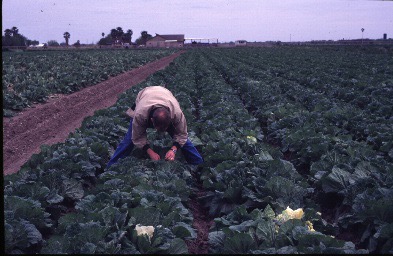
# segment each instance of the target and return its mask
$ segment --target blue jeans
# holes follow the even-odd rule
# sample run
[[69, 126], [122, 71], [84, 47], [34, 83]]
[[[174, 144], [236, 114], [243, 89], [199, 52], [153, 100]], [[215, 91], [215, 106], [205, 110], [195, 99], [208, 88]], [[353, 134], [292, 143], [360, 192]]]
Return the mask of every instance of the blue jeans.
[[[106, 168], [108, 168], [115, 163], [120, 159], [125, 158], [125, 157], [130, 155], [134, 147], [134, 145], [131, 139], [132, 135], [132, 126], [133, 118], [131, 118], [129, 128], [125, 136], [118, 146], [116, 150], [108, 163]], [[203, 163], [203, 159], [195, 147], [189, 139], [188, 138], [186, 142], [181, 149], [181, 150], [188, 164], [197, 165]], [[168, 132], [171, 137], [174, 135], [170, 132]]]

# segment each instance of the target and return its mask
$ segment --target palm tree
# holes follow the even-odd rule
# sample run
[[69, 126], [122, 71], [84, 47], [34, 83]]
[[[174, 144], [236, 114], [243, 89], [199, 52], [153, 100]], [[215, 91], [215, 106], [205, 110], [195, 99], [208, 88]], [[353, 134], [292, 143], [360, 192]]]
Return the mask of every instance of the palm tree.
[[141, 36], [143, 44], [147, 44], [145, 43], [153, 37], [149, 34], [148, 33], [147, 31], [142, 31], [141, 34]]
[[5, 37], [11, 37], [12, 33], [12, 30], [11, 29], [8, 29], [4, 30], [5, 35], [4, 33]]
[[64, 37], [66, 41], [66, 44], [68, 47], [69, 43], [70, 33], [69, 32], [65, 32], [63, 35], [63, 37]]
[[5, 29], [4, 32], [4, 37], [2, 39], [2, 46], [13, 46], [13, 41], [14, 41], [12, 37], [12, 33], [11, 29]]
[[133, 31], [130, 29], [128, 29], [127, 32], [127, 34], [129, 38], [129, 43], [131, 43], [132, 35], [133, 35]]
[[102, 37], [106, 36], [105, 35], [104, 31], [103, 33], [102, 31]]
[[14, 27], [11, 28], [12, 35], [15, 37], [18, 35], [18, 28], [14, 26]]
[[121, 44], [121, 40], [124, 34], [124, 32], [122, 28], [121, 27], [117, 27], [116, 32], [117, 30], [117, 34], [116, 38], [118, 43]]
[[362, 45], [363, 43], [363, 33], [365, 29], [363, 28], [361, 28], [362, 34]]
[[124, 35], [124, 32], [122, 28], [121, 27], [117, 27], [116, 29], [118, 33], [118, 36], [122, 37], [121, 36], [123, 33]]
[[113, 45], [114, 44], [116, 43], [117, 37], [117, 30], [115, 29], [111, 29], [111, 34], [110, 32], [111, 36]]
[[121, 38], [122, 40], [124, 33], [122, 28], [120, 27], [115, 28], [117, 29], [111, 29], [111, 36], [113, 41], [113, 45], [114, 44], [122, 43], [120, 41]]
[[131, 45], [131, 40], [133, 32], [131, 29], [128, 29], [126, 33], [124, 35], [123, 33], [122, 39], [123, 43], [130, 43]]
[[143, 31], [142, 30], [141, 35], [138, 39], [137, 38], [135, 42], [139, 45], [145, 45], [147, 40], [151, 39], [152, 37], [147, 31]]

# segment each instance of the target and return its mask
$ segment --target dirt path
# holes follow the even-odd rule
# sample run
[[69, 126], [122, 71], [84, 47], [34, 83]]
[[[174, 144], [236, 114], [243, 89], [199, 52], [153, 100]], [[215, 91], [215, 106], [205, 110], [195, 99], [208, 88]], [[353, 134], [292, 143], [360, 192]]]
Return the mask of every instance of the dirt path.
[[197, 233], [197, 238], [193, 240], [186, 241], [188, 248], [190, 254], [198, 254], [203, 255], [209, 253], [209, 246], [208, 237], [210, 228], [214, 223], [214, 218], [209, 216], [208, 209], [204, 208], [198, 200], [198, 198], [206, 195], [206, 191], [204, 191], [202, 186], [202, 182], [199, 177], [195, 177], [196, 175], [193, 176], [196, 181], [197, 186], [197, 190], [192, 198], [191, 197], [188, 205], [194, 217], [193, 224], [194, 229], [196, 229]]
[[3, 118], [3, 174], [5, 175], [17, 172], [20, 168], [32, 155], [40, 152], [40, 146], [44, 144], [51, 145], [56, 143], [65, 141], [69, 134], [80, 126], [85, 117], [93, 115], [96, 110], [106, 108], [115, 104], [119, 95], [131, 87], [143, 81], [150, 75], [159, 70], [164, 68], [183, 52], [176, 53], [127, 72], [91, 87], [85, 88], [82, 90], [69, 95], [62, 95], [58, 98], [49, 100], [48, 102], [23, 111], [16, 116], [11, 118]]

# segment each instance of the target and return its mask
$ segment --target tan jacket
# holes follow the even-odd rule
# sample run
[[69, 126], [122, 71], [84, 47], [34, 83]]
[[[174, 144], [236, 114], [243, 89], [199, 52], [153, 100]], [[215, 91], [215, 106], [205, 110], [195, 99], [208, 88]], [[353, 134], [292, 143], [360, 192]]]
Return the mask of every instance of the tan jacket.
[[147, 144], [149, 144], [147, 140], [147, 134], [146, 130], [148, 126], [150, 111], [158, 107], [165, 107], [169, 110], [175, 131], [173, 137], [173, 141], [179, 143], [181, 147], [186, 143], [188, 137], [186, 120], [178, 102], [171, 92], [167, 89], [161, 86], [151, 86], [143, 89], [138, 93], [135, 103], [136, 105], [135, 110], [128, 109], [127, 114], [131, 117], [133, 117], [132, 132], [132, 140], [135, 146], [142, 149]]

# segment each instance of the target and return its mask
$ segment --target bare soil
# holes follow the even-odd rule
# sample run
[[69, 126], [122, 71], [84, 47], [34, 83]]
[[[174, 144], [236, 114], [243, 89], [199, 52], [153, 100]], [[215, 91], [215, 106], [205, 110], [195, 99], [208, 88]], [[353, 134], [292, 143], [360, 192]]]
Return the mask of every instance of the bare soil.
[[208, 209], [204, 208], [198, 200], [198, 199], [206, 194], [202, 187], [202, 182], [199, 181], [197, 185], [198, 190], [195, 194], [192, 199], [191, 197], [188, 205], [193, 214], [193, 227], [197, 233], [197, 238], [195, 239], [186, 241], [188, 248], [190, 254], [196, 254], [203, 255], [209, 253], [209, 246], [208, 237], [210, 228], [214, 223], [214, 217], [209, 216]]
[[40, 146], [45, 144], [50, 145], [65, 141], [70, 132], [81, 126], [82, 121], [88, 116], [92, 116], [96, 110], [107, 108], [116, 103], [119, 94], [123, 93], [132, 86], [138, 84], [155, 72], [166, 67], [171, 62], [183, 52], [178, 52], [145, 65], [104, 81], [96, 85], [88, 87], [69, 95], [54, 95], [46, 103], [37, 105], [22, 111], [15, 116], [10, 118], [3, 118], [3, 174], [6, 175], [18, 172], [21, 167], [32, 155], [40, 152]]

